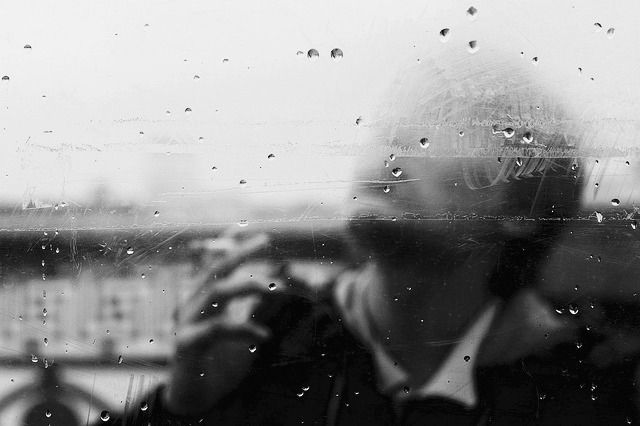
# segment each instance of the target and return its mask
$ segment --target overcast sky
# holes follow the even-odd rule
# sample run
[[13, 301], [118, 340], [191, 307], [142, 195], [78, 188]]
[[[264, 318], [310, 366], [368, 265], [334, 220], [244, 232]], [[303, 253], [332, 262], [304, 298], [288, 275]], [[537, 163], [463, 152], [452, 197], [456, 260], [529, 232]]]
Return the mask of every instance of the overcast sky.
[[[268, 189], [271, 200], [300, 199], [318, 189], [330, 200], [349, 178], [349, 159], [335, 154], [328, 147], [347, 147], [363, 139], [368, 117], [403, 64], [449, 49], [465, 49], [468, 40], [478, 40], [481, 49], [472, 57], [490, 61], [496, 50], [482, 47], [500, 44], [516, 61], [538, 56], [540, 73], [554, 78], [567, 89], [586, 99], [585, 109], [609, 110], [613, 116], [634, 119], [640, 92], [637, 18], [640, 6], [636, 1], [504, 1], [313, 1], [132, 1], [128, 0], [84, 1], [59, 0], [7, 2], [0, 3], [0, 74], [10, 79], [0, 81], [0, 200], [21, 202], [29, 198], [82, 203], [91, 198], [96, 186], [102, 183], [119, 198], [147, 203], [167, 200], [181, 190], [191, 194], [240, 191], [238, 180], [246, 179], [251, 190]], [[438, 38], [439, 30], [451, 27], [451, 39], [443, 45]], [[345, 55], [339, 62], [329, 58], [331, 49], [340, 47]], [[319, 59], [311, 62], [305, 54], [311, 48], [319, 51]], [[465, 12], [471, 4], [479, 10], [472, 22]], [[603, 32], [595, 32], [593, 22], [602, 22]], [[616, 28], [612, 38], [606, 36], [607, 28]], [[354, 124], [358, 116], [363, 118], [361, 127]], [[582, 78], [578, 77], [577, 66], [584, 69]]]

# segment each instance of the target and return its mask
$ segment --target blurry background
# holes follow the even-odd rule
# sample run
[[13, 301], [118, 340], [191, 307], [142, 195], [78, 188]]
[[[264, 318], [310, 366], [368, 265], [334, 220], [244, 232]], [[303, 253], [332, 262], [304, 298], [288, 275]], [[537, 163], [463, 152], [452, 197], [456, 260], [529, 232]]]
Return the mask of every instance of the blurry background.
[[[601, 132], [580, 147], [588, 172], [584, 220], [596, 220], [595, 210], [612, 219], [624, 219], [635, 212], [637, 175], [639, 62], [638, 2], [558, 1], [432, 1], [428, 2], [354, 1], [99, 1], [60, 1], [25, 1], [0, 4], [0, 252], [2, 256], [0, 298], [0, 424], [18, 424], [29, 409], [41, 402], [38, 390], [29, 387], [35, 377], [64, 381], [72, 391], [60, 397], [80, 421], [95, 420], [102, 410], [122, 410], [163, 377], [163, 366], [171, 352], [171, 312], [185, 291], [183, 278], [190, 272], [191, 241], [214, 237], [226, 226], [250, 226], [262, 222], [339, 229], [350, 204], [359, 202], [350, 187], [354, 162], [363, 151], [386, 149], [370, 144], [382, 100], [404, 67], [420, 65], [448, 49], [467, 51], [469, 41], [477, 40], [477, 50], [468, 60], [490, 62], [499, 54], [530, 62], [542, 78], [578, 101], [584, 121], [601, 123]], [[451, 29], [444, 43], [439, 33], [444, 27]], [[42, 424], [55, 421], [41, 413]], [[611, 198], [621, 199], [612, 210]]]

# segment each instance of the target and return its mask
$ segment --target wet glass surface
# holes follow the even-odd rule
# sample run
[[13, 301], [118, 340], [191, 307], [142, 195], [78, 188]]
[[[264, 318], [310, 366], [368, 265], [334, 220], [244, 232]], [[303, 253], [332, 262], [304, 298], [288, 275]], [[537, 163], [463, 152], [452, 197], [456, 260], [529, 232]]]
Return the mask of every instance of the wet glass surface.
[[408, 2], [312, 2], [100, 1], [84, 4], [65, 0], [52, 3], [33, 1], [0, 5], [0, 366], [0, 425], [144, 425], [239, 424], [388, 425], [633, 424], [639, 420], [640, 289], [638, 260], [639, 98], [637, 5], [633, 2]]

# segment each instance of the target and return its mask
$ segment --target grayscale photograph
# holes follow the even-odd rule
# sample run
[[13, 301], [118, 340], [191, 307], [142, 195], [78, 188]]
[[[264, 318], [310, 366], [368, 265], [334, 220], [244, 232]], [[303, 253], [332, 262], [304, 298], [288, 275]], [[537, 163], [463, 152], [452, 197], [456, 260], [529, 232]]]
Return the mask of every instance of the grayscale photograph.
[[634, 425], [640, 421], [640, 192], [640, 3], [634, 1], [380, 0], [246, 0], [28, 0], [0, 2], [0, 426], [75, 426], [300, 425], [335, 426]]

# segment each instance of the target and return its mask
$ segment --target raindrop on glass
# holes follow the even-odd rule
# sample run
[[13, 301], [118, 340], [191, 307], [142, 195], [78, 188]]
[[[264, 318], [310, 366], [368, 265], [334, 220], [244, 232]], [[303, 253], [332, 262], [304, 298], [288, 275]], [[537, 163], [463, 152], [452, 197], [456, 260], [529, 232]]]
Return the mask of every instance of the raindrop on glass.
[[361, 116], [359, 117], [355, 120], [355, 124], [358, 125], [360, 125], [361, 124], [363, 120]]
[[297, 56], [303, 56], [304, 54], [304, 52], [300, 50], [299, 49], [296, 53]]
[[193, 76], [194, 81], [195, 80], [201, 79], [200, 78], [200, 76], [196, 74]]
[[514, 136], [515, 132], [513, 128], [506, 128], [503, 130], [503, 134], [505, 138], [510, 138]]
[[49, 345], [48, 344], [48, 338], [45, 337], [43, 340], [45, 346]]
[[2, 77], [2, 81], [9, 81], [10, 79], [10, 77], [6, 75]]
[[274, 282], [272, 282], [268, 285], [268, 289], [271, 291], [275, 290], [277, 286]]
[[249, 347], [249, 351], [252, 353], [254, 353], [257, 349], [256, 345], [255, 344], [251, 344]]
[[159, 213], [160, 215], [159, 211], [156, 210], [154, 213], [154, 217], [159, 217]]
[[240, 185], [246, 185], [247, 181], [245, 179], [241, 179], [239, 182]]
[[401, 168], [399, 167], [392, 169], [392, 175], [395, 177], [399, 177], [401, 176], [403, 172]]
[[119, 354], [117, 362], [118, 364], [122, 364], [123, 362], [123, 357], [124, 356], [120, 355]]
[[612, 27], [607, 30], [606, 34], [609, 39], [613, 38], [615, 34], [615, 29]]
[[126, 252], [129, 256], [130, 255], [134, 254], [134, 249], [132, 247], [128, 247]]
[[315, 49], [311, 49], [307, 51], [307, 56], [309, 60], [314, 61], [318, 59], [319, 57], [319, 52]]
[[468, 46], [467, 49], [469, 53], [473, 53], [472, 54], [477, 52], [479, 48], [477, 40], [472, 40], [468, 42]]
[[47, 409], [45, 412], [45, 416], [46, 418], [50, 418], [52, 415], [51, 411]]
[[638, 226], [637, 220], [636, 222], [635, 220], [631, 222], [631, 228], [634, 230], [636, 230]]
[[442, 43], [444, 43], [448, 41], [450, 37], [450, 29], [448, 28], [443, 28], [439, 33], [439, 38]]
[[538, 57], [536, 56], [531, 59], [533, 65], [538, 65]]
[[427, 148], [429, 147], [430, 143], [428, 139], [429, 138], [424, 137], [420, 139], [419, 143], [421, 147], [426, 149]]
[[140, 410], [143, 411], [147, 411], [148, 407], [148, 405], [146, 401], [142, 401], [144, 402], [141, 402], [140, 406]]
[[459, 131], [459, 133], [458, 133], [460, 137], [463, 137], [464, 135], [464, 131]]
[[533, 136], [531, 132], [527, 132], [523, 135], [522, 140], [525, 143], [529, 143], [533, 142]]
[[471, 20], [475, 20], [477, 17], [478, 9], [473, 6], [471, 6], [467, 9], [466, 13], [469, 19]]
[[595, 213], [596, 217], [598, 223], [602, 223], [602, 222], [604, 218], [602, 214], [602, 213], [596, 211]]
[[274, 159], [275, 157], [276, 156], [272, 153], [270, 154], [268, 154], [267, 159]]
[[343, 52], [342, 50], [338, 48], [335, 48], [331, 50], [330, 54], [331, 58], [337, 61], [341, 60], [343, 57]]
[[244, 219], [243, 219], [239, 221], [238, 224], [239, 227], [244, 227], [248, 226], [248, 220]]
[[517, 157], [515, 163], [517, 167], [521, 167], [523, 164], [523, 163], [522, 159], [518, 157], [518, 159]]
[[109, 411], [105, 410], [103, 410], [100, 415], [101, 420], [104, 422], [109, 421], [110, 419], [110, 415]]
[[616, 198], [613, 198], [611, 201], [612, 206], [619, 206], [620, 204], [620, 200]]
[[141, 279], [146, 279], [146, 276], [143, 272], [141, 275]]
[[188, 107], [186, 108], [185, 109], [185, 113], [186, 113], [188, 114], [192, 112], [192, 109]]
[[389, 159], [390, 161], [394, 161], [396, 159], [396, 155], [392, 153], [392, 154], [389, 155]]
[[577, 315], [579, 313], [579, 309], [577, 305], [573, 304], [570, 304], [569, 307], [569, 312], [573, 315]]
[[469, 357], [471, 356], [466, 355], [465, 357], [464, 355], [464, 360], [465, 362], [469, 362], [471, 358]]
[[24, 47], [24, 49], [32, 49], [32, 46], [29, 44], [25, 44]]
[[389, 193], [390, 191], [390, 187], [387, 185], [386, 184], [383, 188], [383, 192], [385, 193]]
[[594, 31], [598, 32], [602, 31], [602, 25], [598, 22], [596, 22], [592, 25], [594, 25]]

